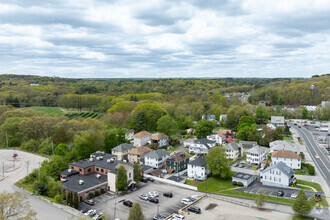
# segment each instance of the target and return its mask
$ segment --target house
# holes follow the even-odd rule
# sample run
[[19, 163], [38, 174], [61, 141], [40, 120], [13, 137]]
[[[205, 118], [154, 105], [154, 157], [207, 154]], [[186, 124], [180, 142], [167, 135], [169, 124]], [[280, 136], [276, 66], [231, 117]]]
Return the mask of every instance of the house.
[[127, 131], [126, 129], [125, 135], [125, 139], [128, 140], [133, 140], [134, 139], [134, 135], [135, 131], [134, 129], [128, 129]]
[[241, 141], [240, 139], [239, 143], [242, 145], [243, 149], [243, 152], [246, 152], [247, 150], [252, 148], [257, 145], [257, 142], [251, 141]]
[[284, 163], [283, 162], [279, 162], [270, 166], [264, 170], [260, 172], [260, 181], [261, 181], [263, 185], [279, 187], [289, 187], [289, 185], [296, 182], [293, 169], [288, 166]]
[[133, 148], [128, 151], [127, 156], [129, 162], [133, 163], [135, 162], [144, 164], [144, 155], [149, 152], [153, 150], [148, 147], [142, 146], [134, 148]]
[[210, 175], [210, 171], [207, 168], [207, 164], [204, 156], [199, 156], [197, 159], [193, 160], [188, 163], [187, 176], [190, 178], [196, 178], [194, 179], [202, 178], [206, 178], [209, 173]]
[[134, 138], [134, 146], [138, 147], [139, 146], [143, 146], [150, 142], [152, 135], [152, 134], [146, 131], [142, 131], [138, 133], [133, 136]]
[[202, 119], [211, 121], [216, 120], [216, 116], [214, 115], [202, 115]]
[[253, 181], [254, 183], [255, 177], [255, 176], [250, 174], [242, 173], [237, 173], [233, 176], [232, 177], [232, 182], [240, 182], [242, 183], [244, 187], [248, 187]]
[[159, 148], [163, 146], [165, 146], [169, 144], [169, 137], [166, 135], [161, 133], [157, 133], [159, 134], [152, 135], [151, 140], [151, 145], [153, 146], [157, 146]]
[[321, 107], [324, 108], [327, 106], [330, 106], [330, 101], [322, 101], [321, 103]]
[[259, 165], [261, 162], [267, 158], [267, 154], [268, 148], [262, 147], [258, 145], [255, 146], [251, 148], [246, 151], [247, 155], [246, 156], [246, 160], [248, 163], [255, 164]]
[[80, 202], [81, 202], [89, 197], [89, 193], [95, 194], [96, 191], [111, 191], [115, 192], [116, 188], [111, 187], [116, 185], [116, 179], [111, 177], [110, 173], [114, 173], [120, 166], [124, 166], [127, 172], [129, 186], [135, 183], [130, 180], [133, 180], [133, 169], [132, 164], [124, 162], [118, 160], [116, 155], [109, 154], [102, 152], [98, 151], [90, 155], [90, 158], [85, 159], [70, 163], [68, 169], [64, 170], [60, 173], [60, 178], [62, 182], [63, 187], [66, 191], [67, 195], [70, 192], [78, 194], [78, 198]]
[[127, 155], [129, 150], [135, 147], [131, 144], [130, 144], [125, 143], [121, 144], [117, 146], [112, 149], [112, 154], [117, 156], [117, 159], [120, 160], [125, 160], [127, 159]]
[[121, 165], [122, 166], [125, 168], [127, 174], [127, 178], [128, 186], [129, 186], [132, 184], [136, 184], [136, 182], [134, 182], [134, 170], [132, 166], [125, 164], [117, 164], [114, 169], [109, 172], [108, 173], [108, 179], [109, 191], [113, 192], [117, 192], [116, 183], [118, 169]]
[[266, 165], [271, 165], [272, 163], [272, 161], [271, 160], [267, 158], [268, 159], [263, 160], [261, 163], [261, 169], [259, 170], [261, 170], [265, 169]]
[[301, 169], [301, 165], [302, 159], [299, 155], [291, 151], [287, 150], [281, 150], [273, 152], [272, 153], [272, 158], [273, 164], [278, 164], [276, 163], [282, 162], [293, 169]]
[[163, 165], [163, 163], [168, 157], [169, 159], [170, 153], [163, 149], [156, 149], [158, 150], [151, 151], [146, 154], [145, 153], [144, 160], [144, 164], [151, 166], [155, 168], [161, 168]]
[[189, 152], [191, 152], [195, 154], [204, 154], [208, 153], [208, 150], [216, 146], [216, 142], [211, 140], [205, 139], [207, 138], [203, 138], [201, 139], [195, 139], [191, 145], [189, 145]]
[[297, 154], [298, 153], [299, 153], [296, 146], [293, 144], [289, 142], [281, 140], [275, 140], [277, 141], [270, 142], [269, 145], [270, 147], [270, 151], [271, 153], [275, 151], [284, 150], [288, 150], [293, 152]]
[[258, 105], [271, 106], [271, 105], [270, 101], [266, 101], [262, 100], [258, 102]]
[[174, 170], [175, 173], [182, 171], [186, 169], [188, 169], [187, 168], [189, 161], [189, 156], [185, 155], [187, 154], [179, 153], [175, 153], [169, 157], [166, 161], [166, 166]]
[[217, 145], [218, 144], [221, 144], [225, 143], [225, 137], [223, 136], [221, 137], [217, 134], [210, 134], [212, 135], [208, 135], [207, 138], [209, 140], [215, 141]]
[[243, 148], [241, 144], [238, 144], [234, 142], [230, 142], [232, 143], [229, 143], [225, 145], [224, 146], [224, 147], [226, 151], [226, 157], [227, 159], [231, 159], [235, 160], [239, 157], [241, 157], [242, 148]]
[[275, 125], [276, 127], [283, 126], [284, 126], [284, 117], [282, 116], [271, 116], [271, 124]]
[[152, 170], [149, 174], [151, 174], [153, 176], [163, 178], [164, 174], [164, 172], [160, 169], [156, 169]]
[[219, 121], [222, 122], [226, 122], [227, 118], [227, 114], [222, 114], [221, 116], [220, 114]]
[[195, 139], [193, 138], [188, 139], [184, 140], [183, 144], [185, 148], [186, 148], [193, 144], [193, 143]]

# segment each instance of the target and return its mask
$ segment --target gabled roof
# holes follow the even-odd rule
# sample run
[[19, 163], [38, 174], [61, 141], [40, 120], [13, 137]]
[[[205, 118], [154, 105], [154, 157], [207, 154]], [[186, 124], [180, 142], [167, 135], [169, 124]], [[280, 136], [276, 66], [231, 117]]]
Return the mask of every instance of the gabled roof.
[[204, 156], [199, 156], [198, 158], [194, 160], [189, 162], [190, 165], [199, 166], [197, 167], [202, 167], [206, 168], [207, 164]]
[[157, 149], [159, 150], [155, 150], [150, 152], [145, 155], [145, 157], [149, 157], [155, 159], [160, 159], [165, 156], [170, 156], [170, 153], [163, 149]]
[[269, 143], [270, 148], [272, 151], [285, 150], [289, 150], [295, 152], [297, 152], [297, 149], [293, 144], [286, 141], [281, 140], [277, 140]]
[[273, 152], [272, 153], [272, 157], [290, 158], [299, 159], [301, 159], [301, 157], [297, 154], [291, 151], [287, 150], [281, 150]]
[[149, 148], [144, 146], [140, 146], [140, 147], [133, 148], [128, 151], [128, 154], [139, 155], [143, 155], [153, 150]]
[[206, 138], [201, 138], [203, 139], [195, 139], [193, 142], [193, 143], [198, 144], [204, 145], [204, 146], [209, 149], [212, 147], [209, 145], [212, 145], [217, 142], [210, 140]]
[[170, 161], [175, 162], [179, 162], [184, 161], [190, 157], [185, 154], [181, 153], [174, 153], [174, 154], [170, 156], [167, 160]]
[[152, 140], [156, 140], [157, 141], [162, 139], [166, 139], [169, 137], [167, 135], [160, 133], [157, 134], [151, 137]]
[[135, 147], [131, 144], [124, 143], [122, 144], [121, 144], [112, 149], [113, 150], [121, 152], [129, 150]]
[[134, 133], [136, 131], [133, 129], [127, 129], [125, 133], [125, 134]]
[[238, 150], [241, 146], [242, 148], [241, 144], [238, 144], [234, 142], [231, 142], [224, 146], [226, 148], [224, 149], [231, 150]]
[[256, 145], [257, 146], [255, 146], [251, 148], [246, 151], [247, 153], [260, 154], [266, 152], [266, 148]]
[[266, 170], [260, 171], [263, 173], [273, 169], [276, 168], [278, 169], [286, 175], [290, 177], [294, 174], [294, 173], [293, 169], [288, 166], [284, 163], [282, 162], [278, 162], [280, 163], [274, 164], [272, 165], [265, 169]]
[[271, 116], [271, 123], [284, 123], [284, 117], [282, 116]]
[[134, 135], [134, 137], [141, 138], [142, 137], [151, 135], [152, 134], [146, 131], [142, 131]]
[[266, 160], [265, 158], [265, 160], [260, 163], [262, 164], [271, 164], [273, 162], [267, 158]]

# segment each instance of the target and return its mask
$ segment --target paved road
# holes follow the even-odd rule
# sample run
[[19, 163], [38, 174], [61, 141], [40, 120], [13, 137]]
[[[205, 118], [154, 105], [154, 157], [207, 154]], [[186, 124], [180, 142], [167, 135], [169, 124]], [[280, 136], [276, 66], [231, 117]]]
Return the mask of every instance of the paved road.
[[[293, 125], [293, 126], [298, 132], [301, 137], [304, 141], [307, 149], [310, 154], [312, 159], [316, 165], [318, 167], [328, 186], [330, 189], [330, 162], [328, 157], [322, 150], [314, 139], [312, 133], [305, 128], [304, 127], [300, 128], [297, 128], [299, 127]], [[314, 156], [318, 155], [320, 159], [318, 159]]]

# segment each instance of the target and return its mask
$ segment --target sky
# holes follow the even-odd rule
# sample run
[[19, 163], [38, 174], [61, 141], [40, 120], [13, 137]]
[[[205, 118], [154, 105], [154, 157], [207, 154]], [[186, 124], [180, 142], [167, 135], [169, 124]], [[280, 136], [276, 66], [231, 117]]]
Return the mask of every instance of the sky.
[[275, 0], [271, 1], [259, 0], [146, 0], [8, 0], [1, 0], [0, 7], [0, 74], [21, 74], [78, 78], [139, 78], [198, 77], [309, 77], [316, 74], [330, 73], [330, 0]]

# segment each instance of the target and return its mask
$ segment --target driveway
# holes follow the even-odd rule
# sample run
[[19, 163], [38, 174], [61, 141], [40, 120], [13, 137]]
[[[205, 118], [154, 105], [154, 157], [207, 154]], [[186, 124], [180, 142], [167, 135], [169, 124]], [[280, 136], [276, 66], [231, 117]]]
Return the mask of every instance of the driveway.
[[[153, 219], [153, 216], [157, 214], [158, 210], [162, 215], [167, 216], [175, 212], [177, 213], [180, 208], [185, 207], [181, 202], [182, 198], [186, 198], [192, 195], [203, 195], [202, 193], [174, 186], [173, 185], [156, 182], [150, 182], [146, 183], [140, 183], [139, 188], [134, 191], [124, 195], [118, 196], [117, 199], [114, 195], [106, 194], [101, 196], [94, 199], [95, 204], [92, 208], [95, 209], [99, 212], [105, 213], [114, 219], [117, 218], [123, 219], [127, 219], [129, 214], [129, 207], [123, 206], [123, 201], [128, 200], [134, 203], [139, 203], [146, 218], [147, 219]], [[140, 200], [139, 195], [144, 194], [151, 191], [157, 191], [159, 194], [159, 201], [158, 205], [141, 199]], [[173, 198], [168, 198], [163, 196], [164, 192], [173, 192]], [[80, 207], [82, 208], [86, 207], [91, 208], [87, 204], [81, 203]]]

